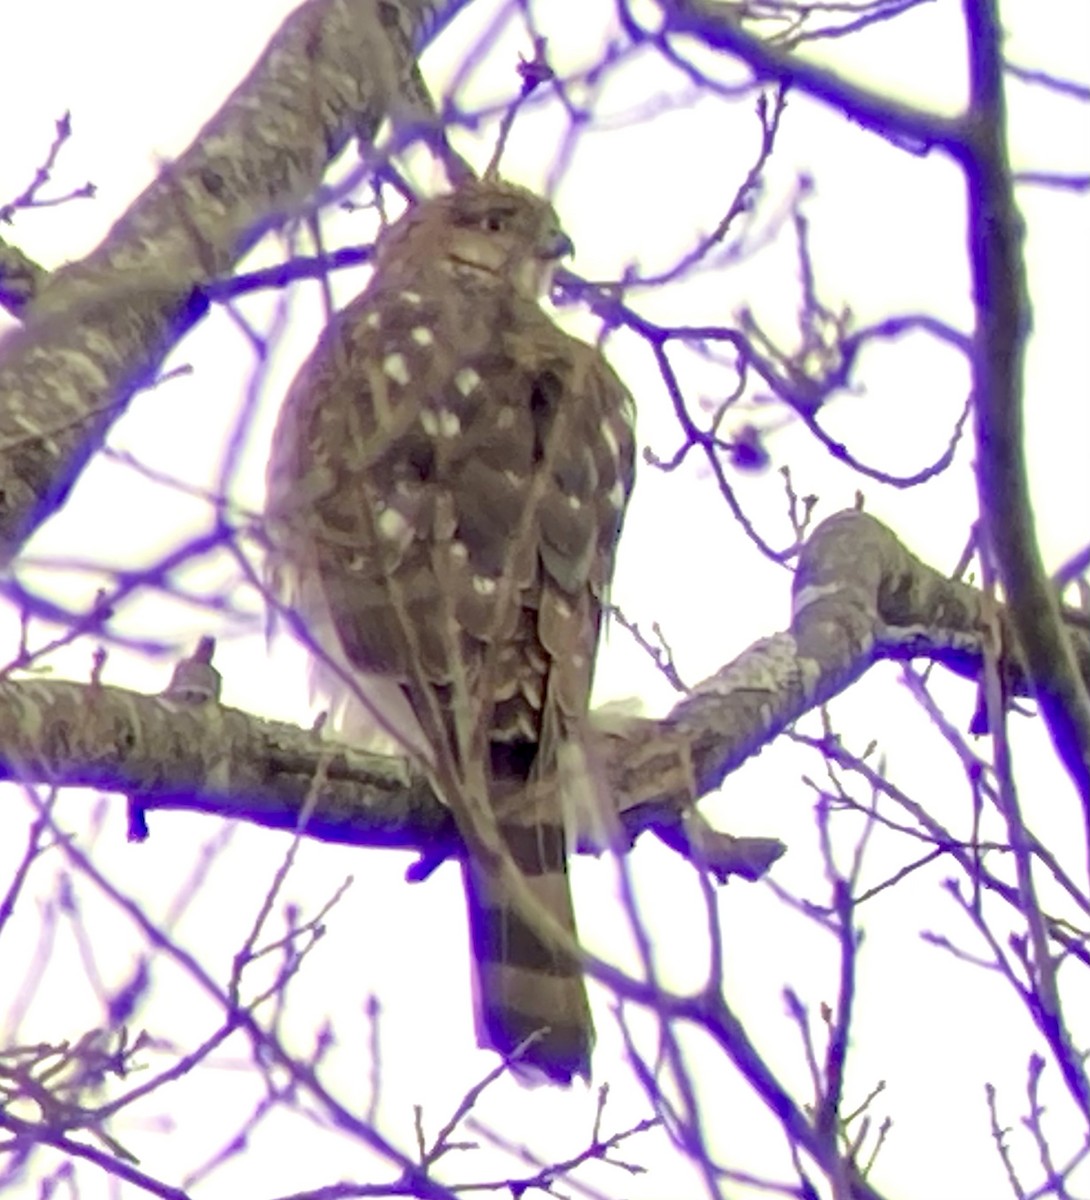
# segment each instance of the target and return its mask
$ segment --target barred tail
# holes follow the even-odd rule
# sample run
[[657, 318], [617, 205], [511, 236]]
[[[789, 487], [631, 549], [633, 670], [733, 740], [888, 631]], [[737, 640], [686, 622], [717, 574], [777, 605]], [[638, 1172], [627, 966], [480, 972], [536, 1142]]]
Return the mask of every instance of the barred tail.
[[[567, 1085], [576, 1074], [589, 1079], [593, 1029], [582, 971], [577, 963], [538, 936], [520, 917], [504, 883], [469, 860], [464, 867], [475, 974], [475, 1009], [479, 1043], [508, 1056], [533, 1033], [538, 1035], [513, 1069], [528, 1083], [542, 1078]], [[563, 828], [552, 824], [517, 825], [504, 823], [500, 830], [534, 898], [561, 926], [575, 935], [575, 923], [567, 871]]]

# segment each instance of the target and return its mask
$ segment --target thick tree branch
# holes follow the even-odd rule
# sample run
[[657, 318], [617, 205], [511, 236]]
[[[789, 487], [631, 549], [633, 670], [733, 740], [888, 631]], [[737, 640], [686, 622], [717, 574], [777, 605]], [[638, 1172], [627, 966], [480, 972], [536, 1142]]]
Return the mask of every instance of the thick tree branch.
[[[667, 718], [686, 743], [692, 759], [697, 796], [716, 788], [743, 761], [806, 712], [843, 691], [879, 659], [927, 658], [969, 678], [977, 678], [982, 664], [981, 631], [987, 628], [983, 593], [966, 584], [948, 579], [913, 556], [884, 525], [864, 513], [849, 511], [835, 515], [818, 526], [802, 551], [794, 582], [794, 617], [791, 629], [758, 643], [696, 688]], [[1004, 639], [1003, 673], [1008, 694], [1027, 694], [1030, 685], [1005, 613], [999, 613]], [[1084, 676], [1090, 679], [1090, 641], [1082, 630], [1073, 636]]]
[[[461, 5], [457, 0], [309, 0], [288, 16], [251, 72], [175, 163], [167, 165], [89, 257], [34, 281], [23, 327], [5, 341], [0, 377], [0, 560], [9, 561], [32, 531], [63, 502], [80, 471], [137, 389], [151, 381], [176, 340], [204, 313], [203, 286], [224, 275], [264, 232], [286, 219], [314, 194], [330, 161], [354, 135], [369, 142], [388, 111], [420, 108], [414, 49]], [[20, 282], [14, 298], [25, 297], [26, 287]], [[19, 263], [8, 253], [1, 265]]]
[[[733, 770], [806, 712], [842, 691], [877, 660], [923, 657], [973, 678], [980, 670], [985, 597], [971, 586], [947, 579], [911, 555], [885, 526], [865, 513], [842, 512], [819, 525], [802, 552], [796, 579], [792, 628], [756, 643], [692, 692], [665, 718], [599, 722], [595, 750], [629, 841], [650, 828], [671, 846], [719, 874], [758, 877], [784, 850], [774, 839], [733, 837], [710, 829], [693, 813], [692, 800], [717, 788]], [[267, 722], [217, 704], [213, 689], [180, 683], [158, 698], [109, 687], [32, 679], [0, 682], [0, 768], [5, 778], [128, 793], [142, 810], [178, 808], [240, 818], [274, 828], [295, 829], [309, 800], [315, 800], [305, 827], [309, 836], [349, 844], [420, 849], [430, 860], [458, 850], [454, 824], [422, 775], [414, 774], [404, 760], [367, 754], [291, 726]], [[1016, 644], [1000, 614], [1005, 636], [1002, 668], [1008, 694], [1028, 692], [1028, 680]], [[1090, 679], [1090, 639], [1084, 629], [1071, 630], [1082, 673]]]

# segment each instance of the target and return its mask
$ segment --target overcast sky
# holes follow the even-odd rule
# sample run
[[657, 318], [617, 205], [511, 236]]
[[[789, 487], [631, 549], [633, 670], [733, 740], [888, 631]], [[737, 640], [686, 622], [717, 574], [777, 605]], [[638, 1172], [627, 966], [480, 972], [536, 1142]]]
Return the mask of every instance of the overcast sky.
[[[124, 0], [0, 0], [0, 28], [7, 51], [0, 82], [0, 205], [24, 189], [66, 110], [74, 123], [50, 188], [55, 195], [93, 180], [96, 198], [21, 214], [5, 235], [49, 268], [90, 251], [162, 164], [182, 150], [256, 58], [292, 2], [161, 4]], [[1000, 1086], [1011, 1124], [1022, 1110], [1030, 1026], [1000, 982], [920, 941], [925, 927], [975, 945], [941, 890], [942, 866], [868, 905], [848, 1096], [858, 1102], [882, 1079], [888, 1087], [874, 1114], [895, 1119], [874, 1180], [892, 1196], [987, 1198], [1003, 1194], [1002, 1168], [989, 1144], [983, 1080]], [[287, 893], [313, 914], [347, 875], [356, 877], [285, 1013], [286, 1042], [301, 1053], [327, 1013], [342, 1043], [326, 1074], [346, 1104], [366, 1103], [366, 995], [384, 997], [382, 1130], [409, 1148], [415, 1102], [434, 1129], [489, 1060], [473, 1047], [459, 878], [450, 864], [422, 886], [403, 882], [408, 856], [303, 844]], [[757, 223], [771, 229], [805, 173], [815, 180], [807, 214], [821, 299], [867, 323], [893, 313], [927, 311], [967, 331], [970, 321], [961, 182], [948, 161], [898, 151], [803, 98], [791, 98]], [[663, 267], [718, 219], [753, 158], [758, 134], [752, 100], [694, 99], [684, 78], [642, 55], [612, 77], [556, 191], [556, 204], [578, 250], [573, 269], [591, 279]], [[789, 574], [754, 552], [694, 456], [692, 465], [668, 475], [643, 466], [620, 557], [614, 598], [631, 619], [662, 624], [685, 680], [695, 682], [789, 619]], [[220, 477], [225, 447], [249, 397], [256, 403], [233, 493], [241, 505], [260, 508], [266, 446], [281, 396], [322, 323], [317, 284], [241, 300], [237, 310], [275, 341], [262, 363], [225, 313], [214, 313], [180, 345], [167, 366], [192, 368], [138, 397], [110, 435], [110, 447], [181, 483], [208, 488]], [[1051, 567], [1085, 543], [1090, 429], [1083, 358], [1090, 305], [1088, 198], [1024, 189], [1034, 320], [1027, 383], [1027, 443], [1041, 546]], [[151, 562], [208, 521], [205, 503], [113, 461], [92, 463], [65, 510], [32, 541], [23, 580], [75, 605], [88, 602], [103, 577], [79, 564], [133, 567]], [[805, 1096], [806, 1062], [781, 997], [787, 983], [813, 1008], [836, 997], [832, 941], [763, 886], [734, 882], [719, 897], [730, 966], [728, 993], [773, 1067]], [[905, 474], [940, 456], [964, 399], [968, 373], [953, 353], [916, 340], [867, 355], [859, 388], [830, 407], [828, 428], [875, 468]], [[309, 722], [302, 653], [288, 645], [266, 653], [260, 599], [237, 586], [223, 560], [196, 564], [180, 582], [216, 596], [228, 588], [242, 615], [230, 618], [152, 591], [119, 614], [116, 631], [188, 648], [204, 632], [217, 633], [225, 702], [262, 715]], [[922, 490], [903, 491], [860, 479], [816, 448], [802, 428], [782, 427], [769, 442], [775, 466], [791, 465], [796, 492], [819, 495], [821, 517], [850, 505], [862, 487], [869, 507], [935, 568], [953, 570], [976, 513], [970, 444], [962, 445], [954, 468]], [[777, 885], [818, 900], [826, 897], [805, 774], [821, 779], [819, 759], [779, 743], [733, 777], [705, 809], [720, 829], [781, 837], [791, 849], [773, 872]], [[958, 767], [889, 668], [877, 669], [832, 708], [858, 750], [877, 737], [897, 784], [964, 833], [971, 813]], [[847, 73], [939, 111], [955, 112], [965, 90], [960, 5], [941, 0], [887, 28], [831, 43], [824, 52]], [[745, 304], [772, 337], [791, 345], [799, 302], [797, 262], [786, 231], [744, 262], [638, 298], [640, 310], [664, 324], [730, 323]], [[255, 1094], [251, 1076], [227, 1069], [199, 1072], [115, 1127], [152, 1173], [175, 1180], [215, 1147]], [[173, 933], [224, 973], [286, 848], [286, 837], [243, 827]], [[198, 816], [154, 815], [147, 845], [125, 844], [123, 803], [111, 800], [96, 847], [100, 869], [161, 919], [220, 824]], [[204, 1198], [277, 1194], [361, 1171], [358, 1147], [325, 1135], [300, 1153], [301, 1123], [279, 1118], [254, 1139], [253, 1151], [194, 1190]], [[631, 856], [641, 904], [669, 986], [699, 986], [706, 964], [700, 896], [687, 866], [653, 845]], [[1012, 83], [1010, 136], [1018, 169], [1088, 171], [1088, 109]], [[594, 1112], [594, 1093], [522, 1092], [511, 1083], [486, 1096], [481, 1115], [546, 1156], [577, 1151]], [[734, 1167], [786, 1177], [776, 1126], [727, 1071], [702, 1074], [713, 1150]], [[1012, 60], [1086, 82], [1090, 19], [1083, 4], [1006, 5]], [[71, 1037], [102, 1018], [69, 938], [61, 938], [19, 1039]], [[1023, 800], [1059, 848], [1072, 844], [1072, 794], [1035, 722], [1012, 721]], [[591, 951], [634, 964], [611, 864], [579, 861], [573, 874], [582, 933]], [[640, 445], [668, 459], [680, 435], [647, 349], [621, 333], [606, 348], [638, 400]], [[559, 70], [587, 63], [613, 23], [608, 0], [555, 0], [534, 7]], [[640, 650], [618, 629], [602, 648], [599, 699], [639, 694], [650, 713], [663, 713], [675, 698]], [[519, 120], [504, 164], [508, 175], [537, 188], [551, 181], [565, 122], [551, 103]], [[184, 1047], [207, 1035], [215, 1014], [161, 963], [148, 1019]], [[643, 1099], [623, 1066], [606, 996], [596, 991], [596, 1082], [611, 1080], [611, 1128], [643, 1115]], [[530, 42], [513, 22], [478, 63], [459, 99], [465, 108], [499, 99], [514, 90], [513, 63]], [[663, 1145], [631, 1154], [657, 1168], [642, 1179], [592, 1171], [604, 1193], [646, 1198], [699, 1193]], [[780, 473], [735, 479], [745, 508], [773, 545], [790, 542]], [[132, 949], [131, 930], [86, 893], [106, 986], [123, 979]], [[171, 659], [111, 649], [105, 680], [148, 692], [165, 686]], [[475, 3], [425, 61], [439, 91], [492, 3]], [[33, 915], [0, 938], [0, 1013], [36, 942]], [[676, 363], [690, 398], [721, 400], [730, 373], [682, 352]], [[905, 859], [902, 842], [877, 833], [864, 877], [875, 883]], [[975, 703], [972, 688], [935, 676], [935, 691], [963, 730]], [[362, 214], [335, 214], [324, 222], [327, 245], [361, 242], [371, 230]], [[0, 805], [0, 880], [5, 875], [27, 817]], [[51, 660], [58, 675], [86, 679], [94, 645], [82, 641]], [[61, 810], [65, 828], [87, 831], [89, 798], [75, 795]], [[489, 158], [492, 126], [461, 145], [479, 167]], [[367, 276], [349, 271], [333, 280], [339, 303], [356, 294]], [[595, 324], [577, 311], [560, 314], [571, 329], [593, 337]], [[276, 261], [284, 247], [270, 238], [247, 265]], [[185, 1136], [170, 1137], [154, 1116], [169, 1109]], [[758, 405], [745, 418], [778, 426], [778, 414]], [[14, 653], [18, 626], [10, 610], [1, 629]]]

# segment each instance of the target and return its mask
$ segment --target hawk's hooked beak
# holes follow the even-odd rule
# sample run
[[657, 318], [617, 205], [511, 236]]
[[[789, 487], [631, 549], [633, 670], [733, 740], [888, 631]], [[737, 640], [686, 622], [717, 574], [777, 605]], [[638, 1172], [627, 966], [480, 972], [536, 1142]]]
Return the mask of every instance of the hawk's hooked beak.
[[550, 232], [542, 241], [539, 251], [539, 255], [542, 259], [553, 261], [566, 257], [574, 255], [575, 249], [571, 240], [563, 230], [556, 229]]

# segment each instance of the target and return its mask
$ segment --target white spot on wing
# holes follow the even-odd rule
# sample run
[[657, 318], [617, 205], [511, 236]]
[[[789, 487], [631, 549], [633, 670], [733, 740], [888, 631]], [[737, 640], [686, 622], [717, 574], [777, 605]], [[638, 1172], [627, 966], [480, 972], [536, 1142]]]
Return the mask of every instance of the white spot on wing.
[[471, 367], [463, 367], [454, 375], [454, 383], [459, 392], [464, 396], [468, 396], [479, 384], [481, 380], [479, 373]]
[[428, 346], [433, 344], [435, 339], [430, 329], [424, 326], [416, 326], [411, 332], [412, 339], [417, 345], [424, 346]]
[[619, 479], [610, 490], [607, 497], [609, 502], [615, 509], [619, 510], [623, 507], [625, 500], [625, 490], [622, 483]]
[[414, 291], [407, 290], [400, 293], [400, 298], [408, 304], [416, 306], [422, 302], [422, 298], [420, 294]]
[[511, 469], [506, 469], [503, 473], [506, 480], [514, 486], [519, 487], [523, 482], [524, 477], [517, 472]]
[[409, 381], [410, 376], [404, 356], [397, 352], [387, 355], [383, 362], [383, 371], [385, 375], [395, 382], [402, 386], [406, 385]]
[[582, 506], [582, 502], [580, 498], [572, 495], [566, 497], [568, 506], [573, 510], [579, 510]]
[[459, 417], [449, 409], [443, 408], [436, 410], [426, 409], [421, 412], [420, 419], [421, 424], [428, 436], [450, 438], [456, 436], [461, 430], [461, 425]]
[[409, 524], [403, 515], [393, 508], [387, 508], [379, 515], [376, 523], [380, 535], [387, 540], [395, 540], [401, 537], [409, 528]]
[[469, 556], [467, 546], [462, 542], [456, 541], [451, 544], [450, 550], [451, 556], [460, 562], [466, 562]]
[[476, 593], [483, 596], [495, 594], [497, 588], [497, 584], [496, 580], [483, 576], [475, 575], [473, 578], [473, 588]]
[[615, 461], [619, 461], [619, 454], [620, 446], [617, 438], [608, 419], [603, 419], [600, 423], [599, 429], [603, 440], [609, 450]]
[[380, 313], [376, 310], [371, 310], [364, 319], [365, 326], [371, 329], [377, 329], [380, 324]]

